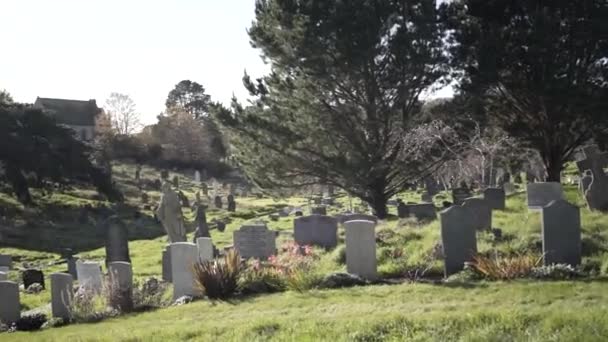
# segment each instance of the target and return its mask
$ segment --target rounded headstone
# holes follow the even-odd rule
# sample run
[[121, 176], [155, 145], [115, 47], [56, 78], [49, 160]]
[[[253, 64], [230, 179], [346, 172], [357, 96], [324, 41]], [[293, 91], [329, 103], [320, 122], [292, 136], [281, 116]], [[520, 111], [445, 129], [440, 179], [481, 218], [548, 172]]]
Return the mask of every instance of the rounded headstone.
[[357, 220], [345, 221], [345, 225], [346, 237], [345, 235], [347, 272], [361, 277], [366, 279], [373, 280], [377, 279], [376, 241], [375, 238], [375, 224], [373, 221]]
[[58, 317], [68, 321], [71, 317], [71, 304], [73, 301], [73, 279], [71, 275], [67, 273], [54, 273], [50, 275], [51, 287], [51, 309], [53, 317]]

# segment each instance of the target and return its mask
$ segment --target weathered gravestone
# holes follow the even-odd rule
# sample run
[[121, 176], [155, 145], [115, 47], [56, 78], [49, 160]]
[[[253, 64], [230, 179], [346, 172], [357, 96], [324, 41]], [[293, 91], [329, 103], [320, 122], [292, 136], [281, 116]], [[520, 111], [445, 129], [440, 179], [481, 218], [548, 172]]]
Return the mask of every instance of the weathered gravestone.
[[206, 220], [206, 216], [205, 207], [202, 205], [196, 205], [195, 220], [197, 227], [194, 234], [194, 241], [196, 242], [197, 239], [203, 237], [210, 237], [209, 227]]
[[183, 296], [194, 296], [198, 294], [195, 288], [194, 276], [192, 268], [198, 259], [198, 250], [195, 244], [187, 242], [179, 242], [177, 243], [172, 243], [170, 247], [171, 257], [172, 282], [174, 287], [174, 291], [173, 300], [177, 299]]
[[105, 243], [106, 253], [106, 265], [112, 262], [121, 261], [130, 262], [130, 258], [128, 240], [128, 231], [121, 220], [116, 216], [112, 216], [106, 220], [105, 224], [106, 228], [106, 239]]
[[557, 200], [550, 203], [542, 209], [541, 215], [542, 229], [543, 255], [545, 265], [560, 264], [569, 264], [573, 266], [579, 265], [581, 261], [581, 236], [580, 209], [564, 200]]
[[115, 292], [110, 298], [110, 307], [117, 308], [123, 311], [130, 311], [133, 307], [133, 275], [131, 263], [122, 261], [115, 262], [108, 263], [108, 268], [109, 278]]
[[468, 198], [463, 203], [462, 207], [470, 211], [473, 218], [473, 225], [475, 229], [480, 230], [484, 230], [491, 229], [492, 225], [492, 210], [488, 203], [485, 199], [477, 198]]
[[42, 271], [38, 269], [27, 269], [22, 272], [22, 280], [24, 285], [24, 289], [28, 289], [32, 284], [37, 283], [41, 285], [44, 290], [45, 286], [44, 275]]
[[469, 210], [461, 206], [453, 206], [440, 212], [441, 236], [444, 259], [444, 272], [446, 277], [463, 270], [465, 262], [472, 261], [473, 256], [477, 253], [476, 232], [474, 225], [474, 219]]
[[266, 226], [262, 224], [255, 225], [248, 225], [242, 226], [239, 230], [234, 232], [233, 235], [234, 247], [242, 258], [251, 258], [266, 259], [272, 255], [276, 254], [276, 234], [274, 231], [268, 230]]
[[337, 234], [338, 224], [335, 218], [323, 215], [312, 215], [295, 218], [294, 222], [294, 239], [298, 245], [315, 245], [327, 248], [334, 248], [337, 244]]
[[103, 276], [101, 270], [101, 264], [94, 262], [86, 262], [78, 261], [76, 264], [79, 285], [89, 291], [97, 293], [101, 293], [103, 286]]
[[12, 256], [8, 255], [4, 255], [0, 254], [0, 266], [4, 266], [9, 268], [10, 270], [12, 267]]
[[377, 279], [376, 242], [375, 237], [375, 223], [371, 221], [355, 220], [345, 222], [345, 232], [346, 256], [347, 272], [369, 280], [373, 280]]
[[527, 194], [528, 208], [532, 210], [539, 210], [548, 205], [551, 201], [556, 200], [564, 199], [564, 196], [561, 184], [557, 182], [545, 182], [541, 183], [531, 183], [527, 184]]
[[365, 214], [351, 213], [343, 213], [345, 214], [340, 214], [336, 216], [336, 217], [341, 224], [344, 224], [345, 222], [357, 220], [371, 221], [377, 224], [378, 220], [377, 216]]
[[459, 187], [461, 188], [456, 188], [452, 189], [452, 193], [453, 203], [455, 205], [460, 205], [465, 202], [463, 201], [466, 199], [471, 197], [472, 195], [470, 189], [467, 187]]
[[197, 247], [198, 251], [199, 260], [202, 261], [209, 261], [214, 259], [214, 248], [211, 237], [201, 237], [196, 240]]
[[163, 249], [162, 254], [162, 279], [168, 282], [172, 282], [171, 262], [171, 258], [170, 245], [168, 245]]
[[12, 323], [18, 321], [20, 318], [20, 306], [19, 287], [17, 283], [10, 281], [0, 281], [0, 321], [6, 324]]
[[437, 181], [431, 177], [426, 177], [424, 180], [425, 188], [426, 192], [431, 198], [439, 192], [439, 189]]
[[52, 317], [61, 318], [66, 321], [70, 321], [72, 314], [73, 292], [73, 279], [71, 275], [67, 273], [54, 273], [50, 275], [51, 287], [51, 307]]
[[424, 203], [420, 204], [409, 204], [405, 205], [407, 209], [408, 216], [416, 218], [418, 220], [426, 220], [431, 219], [431, 220], [436, 218], [436, 214], [435, 207], [433, 203]]
[[8, 272], [0, 271], [0, 281], [4, 281], [8, 280]]
[[221, 196], [217, 195], [219, 196], [215, 196], [214, 203], [216, 208], [221, 209], [222, 207], [222, 200]]
[[227, 197], [227, 210], [231, 212], [234, 212], [236, 209], [236, 203], [234, 197], [234, 195], [230, 194]]
[[505, 190], [498, 188], [486, 188], [483, 193], [483, 197], [486, 202], [490, 207], [492, 209], [500, 210], [504, 210], [505, 208], [506, 199], [505, 194]]
[[317, 206], [311, 208], [311, 215], [327, 215], [327, 211], [325, 206]]

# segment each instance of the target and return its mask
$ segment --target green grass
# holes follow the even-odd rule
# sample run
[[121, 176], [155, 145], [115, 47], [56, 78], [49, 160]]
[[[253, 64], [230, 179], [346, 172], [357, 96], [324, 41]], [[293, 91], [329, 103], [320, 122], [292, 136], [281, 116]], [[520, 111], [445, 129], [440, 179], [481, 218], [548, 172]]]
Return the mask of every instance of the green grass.
[[[1, 340], [183, 340], [346, 340], [365, 341], [388, 340], [602, 340], [608, 339], [608, 286], [601, 277], [608, 274], [608, 215], [588, 211], [574, 186], [564, 186], [568, 200], [580, 206], [583, 230], [583, 262], [587, 270], [596, 272], [587, 281], [565, 282], [508, 282], [435, 285], [409, 284], [386, 286], [379, 285], [345, 290], [314, 290], [301, 293], [290, 292], [253, 297], [226, 302], [201, 302], [146, 313], [129, 315], [95, 324], [81, 324], [34, 333], [1, 334]], [[123, 164], [115, 166], [114, 175], [127, 198], [124, 204], [116, 205], [99, 201], [96, 192], [88, 188], [77, 188], [51, 194], [33, 193], [39, 206], [26, 209], [9, 196], [0, 193], [0, 204], [6, 208], [8, 222], [0, 222], [0, 232], [3, 237], [0, 253], [13, 254], [17, 266], [27, 263], [42, 268], [47, 276], [54, 272], [66, 270], [57, 253], [63, 247], [74, 247], [80, 257], [103, 262], [105, 254], [101, 214], [82, 224], [76, 218], [82, 204], [110, 206], [125, 222], [129, 229], [130, 251], [135, 277], [140, 279], [161, 274], [161, 251], [167, 242], [162, 229], [139, 201], [140, 194], [133, 181], [134, 165]], [[440, 239], [438, 220], [420, 223], [391, 216], [377, 227], [377, 253], [379, 273], [385, 278], [403, 278], [408, 271], [424, 266]], [[524, 193], [517, 193], [507, 198], [507, 210], [493, 212], [493, 226], [503, 230], [504, 240], [496, 242], [490, 233], [478, 232], [478, 248], [481, 253], [501, 252], [508, 253], [540, 252], [540, 214], [527, 212]], [[225, 232], [210, 231], [214, 242], [219, 248], [232, 244], [232, 233], [244, 223], [261, 220], [280, 232], [277, 244], [293, 239], [293, 216], [271, 221], [268, 215], [287, 205], [300, 207], [307, 211], [309, 204], [305, 197], [278, 199], [252, 197], [237, 198], [237, 213], [211, 209], [207, 213], [208, 222], [219, 219], [230, 221]], [[344, 231], [339, 228], [340, 244], [335, 250], [321, 253], [315, 272], [322, 274], [345, 270], [343, 251]], [[23, 311], [38, 308], [50, 303], [49, 289], [35, 295], [21, 293]], [[344, 211], [351, 205], [361, 207], [361, 201], [341, 194], [328, 214]], [[188, 176], [180, 175], [180, 189], [193, 201], [198, 185]], [[433, 278], [441, 277], [443, 264], [435, 259], [427, 276]], [[158, 178], [159, 171], [144, 166], [142, 177], [148, 179]], [[405, 201], [419, 201], [420, 192], [407, 192], [399, 196]], [[188, 229], [193, 232], [193, 214], [189, 208], [183, 208]], [[160, 193], [148, 190], [151, 205], [158, 201]], [[437, 206], [450, 198], [445, 192], [435, 197]], [[144, 218], [136, 223], [132, 214], [138, 209]], [[11, 272], [11, 279], [18, 280], [18, 272]], [[389, 212], [395, 216], [397, 208], [391, 207]]]

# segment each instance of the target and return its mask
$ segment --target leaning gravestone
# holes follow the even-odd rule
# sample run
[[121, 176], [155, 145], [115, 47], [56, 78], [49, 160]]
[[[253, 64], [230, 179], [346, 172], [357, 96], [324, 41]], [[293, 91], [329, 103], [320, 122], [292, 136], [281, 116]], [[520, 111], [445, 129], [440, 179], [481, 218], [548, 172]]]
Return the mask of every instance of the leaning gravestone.
[[53, 317], [61, 318], [66, 321], [69, 321], [72, 315], [72, 311], [71, 306], [73, 302], [73, 279], [71, 275], [67, 273], [54, 273], [50, 275], [51, 287], [51, 311]]
[[585, 192], [588, 190], [589, 186], [593, 180], [593, 176], [591, 170], [586, 170], [583, 175], [584, 176], [580, 178], [579, 183], [579, 189], [583, 195], [584, 197]]
[[19, 287], [17, 283], [9, 281], [0, 281], [0, 321], [6, 324], [12, 323], [18, 321], [20, 318], [20, 306]]
[[128, 239], [128, 232], [122, 221], [116, 216], [112, 216], [106, 220], [105, 225], [107, 226], [106, 237], [106, 265], [112, 262], [121, 261], [130, 262]]
[[317, 206], [311, 208], [311, 215], [327, 215], [327, 211], [325, 206]]
[[492, 210], [488, 203], [485, 199], [477, 198], [468, 198], [463, 203], [462, 207], [470, 211], [474, 221], [473, 226], [478, 230], [488, 230], [492, 228]]
[[581, 261], [581, 236], [580, 209], [564, 200], [557, 200], [552, 202], [542, 209], [542, 236], [544, 264], [548, 266], [554, 264], [569, 264], [573, 266], [579, 265]]
[[202, 261], [209, 261], [214, 259], [214, 247], [212, 241], [212, 239], [208, 237], [201, 237], [196, 240], [197, 247], [198, 251], [199, 260]]
[[172, 281], [174, 288], [174, 292], [173, 299], [175, 300], [183, 296], [194, 296], [198, 294], [195, 288], [194, 274], [192, 268], [198, 259], [198, 250], [195, 244], [187, 242], [180, 242], [176, 243], [172, 243], [170, 248], [171, 256], [171, 261]]
[[42, 271], [37, 269], [27, 269], [22, 272], [22, 280], [24, 285], [24, 289], [28, 289], [32, 284], [37, 283], [41, 285], [44, 290], [45, 286], [44, 275]]
[[465, 187], [460, 187], [462, 188], [456, 188], [452, 189], [452, 193], [453, 203], [455, 205], [460, 205], [465, 202], [463, 201], [466, 199], [471, 197], [472, 195], [470, 189]]
[[540, 183], [531, 183], [527, 184], [527, 194], [528, 208], [532, 210], [540, 210], [554, 200], [564, 199], [564, 196], [561, 184], [557, 182], [544, 182]]
[[4, 255], [0, 254], [0, 267], [3, 266], [8, 267], [10, 270], [12, 267], [12, 257], [9, 255]]
[[272, 255], [276, 254], [276, 232], [267, 229], [266, 225], [259, 225], [248, 225], [242, 226], [239, 230], [234, 232], [233, 235], [234, 247], [242, 258], [251, 258], [266, 259]]
[[323, 215], [312, 215], [299, 217], [294, 220], [294, 239], [298, 245], [315, 245], [327, 248], [334, 248], [337, 244], [337, 234], [338, 224], [335, 218]]
[[78, 261], [76, 265], [78, 277], [79, 282], [80, 286], [90, 291], [97, 293], [101, 293], [103, 286], [103, 276], [101, 270], [101, 264], [94, 262], [84, 262]]
[[444, 259], [444, 272], [446, 277], [463, 270], [465, 262], [471, 261], [473, 257], [477, 252], [476, 233], [474, 226], [474, 220], [469, 210], [461, 206], [452, 206], [440, 213], [441, 229], [441, 236]]
[[355, 220], [345, 222], [345, 232], [346, 256], [347, 272], [369, 280], [377, 280], [376, 242], [375, 237], [375, 223], [371, 221]]
[[483, 193], [483, 198], [487, 202], [491, 209], [496, 210], [504, 210], [506, 201], [505, 192], [502, 188], [486, 188]]

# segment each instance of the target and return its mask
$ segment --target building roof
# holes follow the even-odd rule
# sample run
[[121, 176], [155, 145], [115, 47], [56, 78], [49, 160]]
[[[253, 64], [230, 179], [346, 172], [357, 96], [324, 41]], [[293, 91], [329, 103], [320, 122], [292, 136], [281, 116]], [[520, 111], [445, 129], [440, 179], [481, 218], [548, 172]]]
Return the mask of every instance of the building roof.
[[96, 117], [101, 111], [97, 106], [95, 100], [89, 100], [87, 101], [63, 99], [43, 98], [38, 97], [34, 105], [35, 107], [43, 109], [45, 112], [54, 117], [58, 124], [85, 126], [94, 126]]

